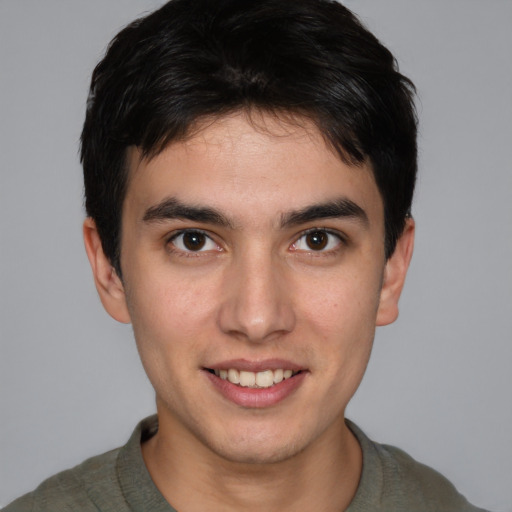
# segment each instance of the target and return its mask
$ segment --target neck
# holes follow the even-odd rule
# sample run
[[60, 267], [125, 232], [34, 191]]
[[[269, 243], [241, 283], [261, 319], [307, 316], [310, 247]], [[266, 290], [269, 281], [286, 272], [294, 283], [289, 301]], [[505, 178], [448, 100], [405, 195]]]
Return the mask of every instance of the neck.
[[342, 418], [333, 424], [304, 450], [282, 461], [265, 464], [248, 464], [227, 460], [215, 453], [188, 432], [179, 431], [179, 426], [169, 424], [160, 417], [159, 432], [142, 446], [142, 453], [149, 472], [156, 486], [168, 502], [180, 512], [193, 512], [208, 509], [214, 510], [250, 512], [264, 510], [268, 512], [286, 512], [294, 510], [299, 506], [308, 510], [342, 511], [346, 509], [355, 494], [362, 469], [362, 455], [360, 446]]

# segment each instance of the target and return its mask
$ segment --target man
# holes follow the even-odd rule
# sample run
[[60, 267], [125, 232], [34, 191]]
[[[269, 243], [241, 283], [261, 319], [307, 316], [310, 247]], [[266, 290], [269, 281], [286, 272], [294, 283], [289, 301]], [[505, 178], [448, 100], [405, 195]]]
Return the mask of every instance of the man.
[[476, 510], [443, 477], [395, 448], [375, 444], [343, 416], [347, 405], [359, 385], [369, 358], [376, 325], [386, 325], [397, 319], [399, 298], [413, 249], [414, 225], [410, 212], [416, 172], [416, 123], [411, 82], [398, 73], [392, 55], [340, 4], [318, 0], [208, 1], [173, 0], [151, 15], [130, 25], [115, 38], [93, 75], [82, 142], [87, 215], [83, 233], [98, 292], [106, 311], [116, 320], [132, 324], [143, 364], [156, 393], [158, 416], [141, 422], [126, 445], [52, 478], [5, 510], [240, 510], [396, 510]]

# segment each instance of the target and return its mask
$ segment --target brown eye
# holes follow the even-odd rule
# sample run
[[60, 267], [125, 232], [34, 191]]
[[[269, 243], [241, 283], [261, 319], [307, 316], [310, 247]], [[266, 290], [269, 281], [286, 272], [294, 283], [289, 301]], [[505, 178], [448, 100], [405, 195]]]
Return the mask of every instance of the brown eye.
[[309, 249], [316, 251], [322, 250], [328, 245], [329, 237], [327, 233], [323, 231], [314, 231], [306, 234], [306, 243]]
[[342, 245], [343, 241], [341, 235], [326, 229], [316, 228], [318, 229], [313, 229], [305, 233], [292, 244], [291, 249], [295, 251], [310, 253], [318, 252], [319, 253], [330, 253], [335, 254], [337, 249]]
[[197, 230], [185, 230], [173, 236], [169, 242], [176, 249], [185, 253], [195, 253], [211, 251], [221, 251], [220, 247], [209, 237], [207, 233]]
[[184, 247], [190, 251], [198, 251], [202, 249], [205, 245], [206, 241], [206, 237], [203, 233], [195, 231], [191, 231], [183, 234], [183, 243]]

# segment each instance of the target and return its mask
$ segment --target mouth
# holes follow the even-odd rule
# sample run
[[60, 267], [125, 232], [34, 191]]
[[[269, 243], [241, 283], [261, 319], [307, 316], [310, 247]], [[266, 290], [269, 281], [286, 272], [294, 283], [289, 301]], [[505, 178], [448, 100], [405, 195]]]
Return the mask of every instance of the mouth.
[[237, 369], [238, 368], [220, 369], [213, 369], [207, 368], [206, 370], [219, 378], [239, 387], [257, 389], [265, 389], [276, 385], [301, 373], [303, 371], [281, 368], [272, 370], [268, 369], [256, 372]]
[[243, 359], [237, 359], [217, 364], [210, 367], [203, 367], [203, 371], [212, 385], [224, 398], [238, 406], [251, 409], [258, 408], [263, 409], [274, 406], [297, 392], [304, 384], [309, 370], [294, 363], [280, 359], [272, 359], [256, 361], [251, 361]]

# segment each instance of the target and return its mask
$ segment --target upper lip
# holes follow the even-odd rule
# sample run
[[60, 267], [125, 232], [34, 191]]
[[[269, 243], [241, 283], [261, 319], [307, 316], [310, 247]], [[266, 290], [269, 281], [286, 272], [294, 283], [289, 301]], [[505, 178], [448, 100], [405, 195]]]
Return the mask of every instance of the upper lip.
[[290, 370], [297, 372], [305, 369], [303, 366], [288, 360], [272, 358], [274, 359], [257, 360], [235, 359], [214, 363], [204, 367], [206, 368], [216, 370], [225, 370], [234, 369], [252, 372], [261, 372], [267, 370], [275, 370], [279, 369]]

